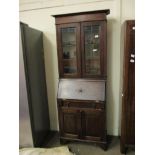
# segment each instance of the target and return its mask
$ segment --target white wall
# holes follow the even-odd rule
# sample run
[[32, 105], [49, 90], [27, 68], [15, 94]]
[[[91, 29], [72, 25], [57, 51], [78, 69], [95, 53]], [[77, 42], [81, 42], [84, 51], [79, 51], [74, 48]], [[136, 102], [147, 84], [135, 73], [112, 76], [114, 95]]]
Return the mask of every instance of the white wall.
[[123, 24], [124, 20], [133, 19], [135, 18], [135, 0], [122, 0], [121, 9], [122, 13], [121, 14], [121, 21]]
[[[31, 2], [25, 4], [26, 0], [21, 0], [20, 7], [20, 20], [28, 24], [32, 27], [40, 30], [44, 32], [44, 43], [45, 61], [47, 84], [50, 115], [51, 129], [58, 130], [58, 119], [57, 114], [56, 99], [58, 79], [58, 72], [57, 55], [56, 38], [55, 19], [51, 15], [66, 13], [70, 13], [77, 12], [97, 10], [106, 9], [110, 9], [111, 13], [107, 16], [108, 22], [108, 34], [107, 38], [108, 42], [108, 80], [107, 101], [107, 118], [108, 134], [117, 135], [119, 134], [120, 114], [120, 79], [121, 71], [120, 65], [121, 61], [120, 52], [120, 37], [122, 16], [121, 13], [122, 12], [128, 13], [128, 11], [122, 8], [122, 6], [131, 7], [133, 6], [134, 1], [123, 0], [123, 3], [121, 3], [121, 0], [88, 0], [84, 1], [80, 0], [71, 0], [73, 1], [65, 0], [28, 0]], [[50, 4], [47, 6], [47, 2]], [[133, 12], [132, 16], [135, 14]], [[125, 16], [122, 17], [125, 19]], [[129, 5], [129, 1], [131, 4]], [[130, 7], [128, 10], [130, 11]]]

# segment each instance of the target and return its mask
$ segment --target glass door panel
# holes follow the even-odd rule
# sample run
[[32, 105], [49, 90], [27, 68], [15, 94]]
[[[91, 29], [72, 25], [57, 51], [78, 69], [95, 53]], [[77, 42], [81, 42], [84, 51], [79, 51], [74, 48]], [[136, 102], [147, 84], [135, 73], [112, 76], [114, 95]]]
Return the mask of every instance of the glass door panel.
[[99, 38], [100, 40], [100, 25], [87, 25], [89, 26], [84, 26], [84, 43], [85, 59], [85, 70], [86, 74], [93, 75], [100, 75], [100, 49], [99, 45], [100, 41]]
[[78, 23], [74, 23], [72, 24], [63, 24], [59, 25], [57, 31], [58, 29], [58, 35], [59, 33], [57, 40], [58, 38], [58, 45], [59, 63], [60, 77], [66, 77], [64, 78], [73, 77], [80, 77], [81, 75], [81, 70], [80, 65], [81, 67], [80, 54], [80, 24]]
[[66, 28], [62, 28], [61, 31], [62, 41], [63, 63], [64, 64], [63, 67], [64, 67], [63, 70], [64, 74], [68, 73], [70, 74], [74, 73], [73, 74], [77, 72], [77, 68], [76, 51], [76, 28], [74, 27], [68, 27]]

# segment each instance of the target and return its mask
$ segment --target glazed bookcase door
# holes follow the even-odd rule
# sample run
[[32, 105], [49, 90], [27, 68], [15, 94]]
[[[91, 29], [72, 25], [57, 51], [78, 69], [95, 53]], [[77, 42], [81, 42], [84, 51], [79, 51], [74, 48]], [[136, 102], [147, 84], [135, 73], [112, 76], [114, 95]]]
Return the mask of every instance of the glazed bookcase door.
[[93, 22], [83, 22], [81, 25], [81, 34], [82, 52], [82, 67], [83, 77], [106, 77], [106, 22], [104, 21], [97, 21]]
[[57, 38], [58, 48], [59, 66], [60, 77], [65, 77], [63, 78], [72, 77], [74, 78], [82, 76], [81, 75], [80, 52], [79, 48], [80, 46], [80, 24], [76, 23], [72, 24], [66, 24], [58, 25], [57, 28], [57, 34], [58, 34]]

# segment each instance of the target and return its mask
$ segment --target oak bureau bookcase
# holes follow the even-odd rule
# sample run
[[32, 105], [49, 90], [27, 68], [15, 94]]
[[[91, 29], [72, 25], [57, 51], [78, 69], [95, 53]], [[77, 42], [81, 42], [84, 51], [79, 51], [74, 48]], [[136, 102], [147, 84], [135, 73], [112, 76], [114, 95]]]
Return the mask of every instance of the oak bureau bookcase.
[[74, 141], [93, 142], [99, 144], [106, 150], [107, 146], [107, 140], [106, 117], [106, 90], [107, 68], [107, 25], [107, 21], [106, 17], [110, 12], [110, 10], [102, 10], [86, 12], [68, 14], [54, 15], [55, 18], [57, 37], [58, 65], [59, 69], [59, 82], [57, 98], [58, 110], [59, 118], [60, 138], [61, 142], [68, 141]]

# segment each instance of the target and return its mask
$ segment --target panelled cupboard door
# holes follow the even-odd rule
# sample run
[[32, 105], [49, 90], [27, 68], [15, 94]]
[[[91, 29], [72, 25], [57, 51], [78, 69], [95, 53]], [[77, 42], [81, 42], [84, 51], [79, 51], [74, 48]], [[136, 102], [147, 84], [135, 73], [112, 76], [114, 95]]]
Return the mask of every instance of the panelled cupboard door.
[[75, 78], [81, 77], [81, 66], [80, 49], [80, 24], [78, 23], [72, 23], [70, 24], [65, 24], [57, 25], [57, 40], [59, 64], [59, 71], [60, 77], [64, 78], [68, 77]]
[[102, 109], [87, 109], [83, 110], [81, 115], [82, 119], [82, 125], [83, 135], [82, 135], [84, 139], [98, 141], [102, 140], [106, 140], [106, 134], [104, 128], [105, 130], [104, 110]]
[[61, 107], [60, 110], [61, 116], [60, 114], [61, 119], [60, 117], [61, 122], [60, 122], [61, 124], [60, 125], [62, 130], [61, 133], [62, 135], [60, 136], [65, 137], [76, 138], [80, 138], [79, 137], [81, 130], [81, 113], [75, 108], [71, 108]]
[[81, 38], [82, 64], [82, 71], [83, 77], [106, 77], [106, 21], [95, 21], [93, 22], [82, 22], [81, 25]]

